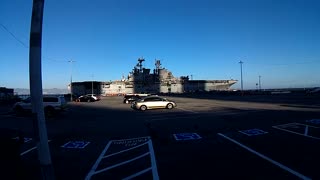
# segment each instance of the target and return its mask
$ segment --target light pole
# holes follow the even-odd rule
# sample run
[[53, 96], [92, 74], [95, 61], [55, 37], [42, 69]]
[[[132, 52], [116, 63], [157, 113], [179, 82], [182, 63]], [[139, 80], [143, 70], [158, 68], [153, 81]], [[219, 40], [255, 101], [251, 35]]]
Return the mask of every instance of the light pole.
[[91, 94], [93, 94], [93, 81], [94, 75], [92, 73], [92, 83]]
[[259, 75], [259, 89], [261, 92], [261, 75]]
[[73, 100], [73, 94], [72, 90], [73, 92], [72, 83], [72, 63], [76, 61], [71, 60], [67, 61], [71, 63], [71, 72], [70, 85], [70, 96], [71, 94], [70, 99], [71, 103]]
[[44, 0], [33, 0], [32, 11], [31, 23], [29, 49], [29, 71], [30, 89], [30, 93], [32, 105], [32, 112], [34, 124], [35, 137], [34, 137], [37, 145], [38, 155], [38, 162], [40, 166], [40, 170], [42, 179], [51, 180], [55, 179], [54, 174], [48, 142], [48, 138], [45, 118], [43, 101], [42, 78], [41, 58], [42, 38], [43, 8], [44, 10]]
[[243, 62], [242, 61], [238, 62], [240, 63], [241, 75], [241, 91], [243, 91], [243, 81], [242, 70], [242, 66]]

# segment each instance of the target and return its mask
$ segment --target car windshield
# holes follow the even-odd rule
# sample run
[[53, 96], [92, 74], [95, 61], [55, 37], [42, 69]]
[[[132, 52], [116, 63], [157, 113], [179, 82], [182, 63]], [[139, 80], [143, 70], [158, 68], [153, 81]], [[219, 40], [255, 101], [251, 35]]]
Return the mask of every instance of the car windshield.
[[[320, 0], [0, 0], [0, 135], [3, 127], [21, 131], [20, 135], [1, 136], [1, 176], [10, 179], [76, 179], [94, 180], [99, 179], [165, 179], [199, 180], [260, 179], [319, 179], [320, 144]], [[32, 99], [21, 100], [32, 95]]]

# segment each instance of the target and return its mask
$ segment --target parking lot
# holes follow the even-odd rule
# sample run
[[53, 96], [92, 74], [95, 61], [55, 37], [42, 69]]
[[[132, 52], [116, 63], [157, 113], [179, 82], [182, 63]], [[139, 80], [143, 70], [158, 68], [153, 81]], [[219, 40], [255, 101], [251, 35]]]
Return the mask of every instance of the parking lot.
[[[258, 96], [212, 97], [168, 97], [176, 102], [178, 106], [171, 110], [164, 109], [141, 111], [132, 110], [129, 104], [122, 104], [122, 97], [105, 97], [100, 101], [88, 103], [84, 102], [71, 102], [67, 111], [47, 120], [49, 143], [56, 179], [131, 179], [135, 178], [144, 179], [229, 179], [234, 178], [257, 179], [320, 179], [317, 166], [320, 161], [320, 96], [290, 95]], [[23, 131], [26, 138], [21, 150], [22, 166], [24, 175], [33, 179], [38, 179], [36, 144], [33, 137], [32, 117], [17, 117], [10, 113], [2, 113], [0, 117], [1, 127], [10, 128], [18, 128]]]

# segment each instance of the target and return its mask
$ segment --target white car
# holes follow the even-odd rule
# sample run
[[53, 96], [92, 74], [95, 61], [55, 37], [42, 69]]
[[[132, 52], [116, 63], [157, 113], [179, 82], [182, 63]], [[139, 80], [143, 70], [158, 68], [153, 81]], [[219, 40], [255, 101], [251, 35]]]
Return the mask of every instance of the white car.
[[173, 101], [171, 101], [165, 98], [163, 98], [156, 96], [150, 96], [143, 98], [132, 103], [131, 108], [136, 109], [138, 109], [144, 111], [148, 109], [153, 109], [164, 108], [171, 109], [177, 106], [175, 102]]
[[[64, 110], [66, 107], [66, 102], [64, 96], [44, 96], [43, 99], [43, 103], [45, 114], [48, 116], [53, 116], [56, 112]], [[17, 114], [20, 114], [24, 112], [31, 112], [32, 110], [31, 98], [30, 97], [20, 102], [15, 103], [13, 107], [13, 111]]]

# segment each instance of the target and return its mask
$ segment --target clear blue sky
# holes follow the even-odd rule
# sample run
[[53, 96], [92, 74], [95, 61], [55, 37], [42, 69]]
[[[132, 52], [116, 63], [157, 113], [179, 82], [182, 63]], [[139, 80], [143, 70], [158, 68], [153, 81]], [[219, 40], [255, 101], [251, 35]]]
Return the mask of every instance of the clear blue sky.
[[[208, 80], [223, 79], [240, 79], [240, 60], [244, 61], [243, 68], [244, 89], [255, 88], [260, 74], [263, 88], [275, 88], [320, 86], [320, 0], [209, 0], [100, 0], [45, 0], [42, 53], [43, 57], [42, 65], [43, 83], [43, 88], [66, 88], [70, 81], [71, 65], [66, 61], [71, 60], [77, 61], [73, 64], [73, 81], [89, 81], [93, 79], [99, 81], [119, 80], [123, 74], [127, 75], [136, 63], [138, 58], [143, 56], [146, 60], [145, 67], [154, 68], [154, 62], [156, 58], [161, 60], [164, 67], [172, 71], [174, 76], [193, 75], [194, 79], [204, 79]], [[32, 5], [32, 0], [0, 0], [0, 86], [11, 88], [29, 88], [29, 49], [24, 46], [29, 46], [29, 39]], [[232, 87], [240, 88], [240, 82]]]

